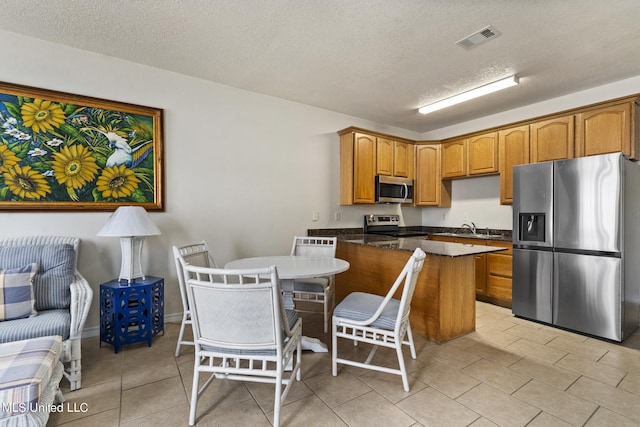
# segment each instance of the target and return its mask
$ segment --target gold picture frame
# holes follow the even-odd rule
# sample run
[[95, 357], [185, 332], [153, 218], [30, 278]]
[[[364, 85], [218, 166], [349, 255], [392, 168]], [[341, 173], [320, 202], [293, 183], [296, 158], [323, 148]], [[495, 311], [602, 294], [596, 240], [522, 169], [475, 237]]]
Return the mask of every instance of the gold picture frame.
[[155, 108], [13, 84], [0, 82], [0, 210], [112, 211], [123, 205], [136, 205], [152, 211], [163, 211], [163, 110]]

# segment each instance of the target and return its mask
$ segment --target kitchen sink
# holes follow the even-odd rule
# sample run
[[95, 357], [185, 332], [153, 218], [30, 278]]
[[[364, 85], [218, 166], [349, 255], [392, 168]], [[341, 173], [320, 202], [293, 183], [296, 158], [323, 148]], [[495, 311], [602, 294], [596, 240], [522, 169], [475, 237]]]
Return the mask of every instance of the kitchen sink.
[[461, 235], [462, 234], [458, 233], [440, 232], [436, 233], [432, 233], [431, 235], [436, 236], [457, 237], [460, 237]]
[[430, 234], [436, 236], [454, 237], [467, 238], [479, 239], [492, 240], [503, 240], [504, 236], [500, 234], [483, 234], [461, 233], [440, 232]]

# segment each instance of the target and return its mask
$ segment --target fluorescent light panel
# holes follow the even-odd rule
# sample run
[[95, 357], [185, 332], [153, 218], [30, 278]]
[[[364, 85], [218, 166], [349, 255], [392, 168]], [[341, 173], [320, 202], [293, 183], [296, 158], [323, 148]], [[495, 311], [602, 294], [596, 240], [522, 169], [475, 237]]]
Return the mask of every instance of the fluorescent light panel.
[[515, 75], [499, 80], [477, 88], [431, 104], [421, 107], [418, 111], [423, 114], [427, 114], [431, 112], [445, 108], [463, 102], [491, 93], [519, 84], [519, 78]]

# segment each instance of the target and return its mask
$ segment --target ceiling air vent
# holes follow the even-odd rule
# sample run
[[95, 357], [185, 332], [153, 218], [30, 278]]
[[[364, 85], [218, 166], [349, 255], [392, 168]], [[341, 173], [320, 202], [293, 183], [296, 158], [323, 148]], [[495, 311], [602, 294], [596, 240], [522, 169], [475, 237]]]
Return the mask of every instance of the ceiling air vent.
[[468, 50], [473, 48], [488, 41], [501, 35], [501, 33], [491, 26], [488, 26], [456, 42], [456, 44]]

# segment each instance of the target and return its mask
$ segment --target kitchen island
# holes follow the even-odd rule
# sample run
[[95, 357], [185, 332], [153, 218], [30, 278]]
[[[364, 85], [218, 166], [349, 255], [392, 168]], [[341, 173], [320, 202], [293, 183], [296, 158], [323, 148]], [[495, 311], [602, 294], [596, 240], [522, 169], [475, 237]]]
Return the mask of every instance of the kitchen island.
[[[419, 246], [427, 255], [423, 269], [419, 276], [411, 306], [410, 322], [413, 333], [424, 336], [429, 340], [440, 343], [465, 334], [475, 330], [475, 255], [504, 250], [503, 248], [480, 245], [462, 244], [412, 238], [397, 239], [390, 237], [362, 234], [339, 236], [336, 257], [350, 262], [350, 269], [336, 276], [336, 301], [339, 302], [349, 294], [357, 291], [385, 295], [399, 274], [414, 250]], [[399, 292], [395, 297], [400, 298]]]

